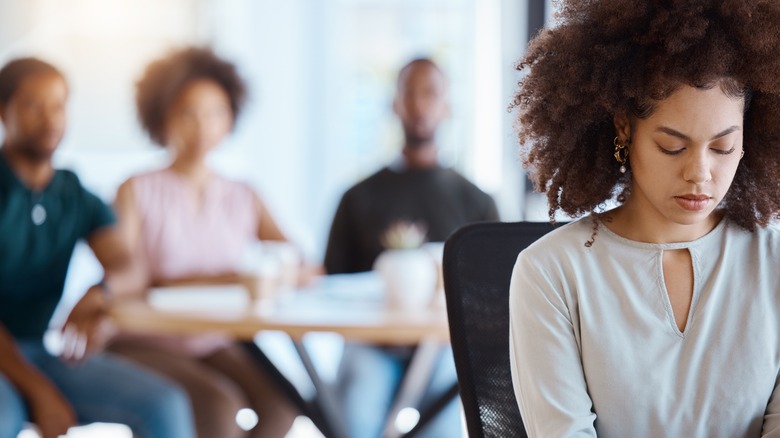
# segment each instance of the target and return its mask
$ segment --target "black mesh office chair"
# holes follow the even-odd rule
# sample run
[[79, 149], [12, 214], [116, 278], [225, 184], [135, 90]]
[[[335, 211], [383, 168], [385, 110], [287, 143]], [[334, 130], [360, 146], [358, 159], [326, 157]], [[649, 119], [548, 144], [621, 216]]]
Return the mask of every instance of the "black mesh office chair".
[[488, 438], [527, 437], [512, 386], [509, 356], [509, 325], [508, 294], [512, 270], [519, 252], [555, 227], [548, 223], [496, 223], [473, 224], [460, 229], [447, 240], [444, 250], [443, 271], [451, 340], [458, 378], [459, 390], [465, 413], [469, 438]]

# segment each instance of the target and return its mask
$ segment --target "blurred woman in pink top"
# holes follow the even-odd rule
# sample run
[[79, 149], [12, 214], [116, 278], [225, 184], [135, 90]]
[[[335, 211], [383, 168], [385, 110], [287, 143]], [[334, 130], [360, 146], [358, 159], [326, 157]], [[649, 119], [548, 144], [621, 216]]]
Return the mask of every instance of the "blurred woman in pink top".
[[[171, 152], [171, 164], [166, 168], [132, 177], [118, 189], [116, 207], [121, 230], [134, 251], [142, 289], [161, 284], [229, 279], [237, 275], [242, 257], [248, 245], [257, 240], [286, 240], [260, 198], [247, 184], [227, 179], [214, 173], [205, 163], [206, 156], [230, 134], [246, 97], [246, 87], [233, 65], [219, 58], [210, 49], [188, 48], [151, 63], [137, 85], [136, 100], [140, 121], [152, 139]], [[122, 333], [108, 349], [176, 380], [191, 396], [199, 438], [264, 437], [284, 437], [298, 412], [244, 348], [223, 338], [212, 336], [184, 337], [144, 337]], [[249, 434], [240, 429], [235, 420], [237, 411], [245, 406], [254, 409], [260, 420]]]

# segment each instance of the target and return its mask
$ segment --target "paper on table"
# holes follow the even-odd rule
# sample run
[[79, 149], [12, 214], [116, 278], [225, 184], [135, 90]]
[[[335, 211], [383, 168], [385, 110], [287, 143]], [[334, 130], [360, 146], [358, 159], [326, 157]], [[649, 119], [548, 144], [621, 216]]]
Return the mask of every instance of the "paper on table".
[[321, 290], [326, 295], [335, 299], [364, 301], [379, 300], [383, 299], [384, 293], [384, 284], [379, 276], [373, 271], [359, 273], [327, 275], [323, 280], [316, 288]]
[[241, 311], [247, 309], [250, 305], [250, 295], [243, 285], [188, 285], [186, 286], [172, 286], [153, 288], [149, 291], [148, 301], [153, 308], [168, 311], [205, 311], [216, 310], [220, 311], [229, 310]]

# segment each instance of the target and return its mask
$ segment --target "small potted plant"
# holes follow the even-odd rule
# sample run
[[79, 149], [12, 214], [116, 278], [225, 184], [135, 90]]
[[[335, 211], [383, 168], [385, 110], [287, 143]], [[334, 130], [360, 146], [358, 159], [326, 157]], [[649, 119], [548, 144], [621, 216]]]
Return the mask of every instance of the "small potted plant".
[[416, 310], [428, 307], [435, 291], [437, 280], [437, 269], [436, 264], [429, 251], [423, 248], [426, 238], [425, 228], [422, 224], [408, 221], [394, 222], [381, 236], [381, 242], [385, 249], [374, 262], [374, 269], [384, 281], [386, 288], [386, 296], [388, 305], [393, 308], [408, 310]]

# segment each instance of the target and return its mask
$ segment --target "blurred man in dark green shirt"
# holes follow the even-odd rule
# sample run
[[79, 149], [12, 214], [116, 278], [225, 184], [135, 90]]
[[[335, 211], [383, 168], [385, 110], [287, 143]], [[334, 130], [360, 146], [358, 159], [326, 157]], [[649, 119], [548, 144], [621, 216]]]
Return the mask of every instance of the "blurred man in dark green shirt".
[[[27, 420], [35, 422], [44, 438], [51, 438], [66, 434], [71, 425], [101, 421], [127, 424], [138, 437], [194, 437], [189, 401], [184, 393], [165, 380], [127, 363], [96, 352], [105, 340], [101, 334], [108, 303], [108, 290], [125, 288], [126, 281], [116, 274], [125, 272], [129, 261], [128, 252], [113, 225], [114, 217], [109, 207], [82, 187], [75, 173], [53, 169], [51, 159], [64, 134], [67, 120], [66, 106], [68, 89], [64, 76], [53, 66], [32, 57], [12, 61], [0, 70], [0, 115], [4, 130], [4, 141], [0, 153], [0, 413], [0, 438], [15, 438]], [[65, 341], [63, 357], [54, 357], [44, 348], [42, 339], [54, 310], [61, 298], [69, 262], [75, 245], [81, 239], [85, 239], [104, 268], [104, 281], [91, 287], [71, 310], [64, 327]]]

